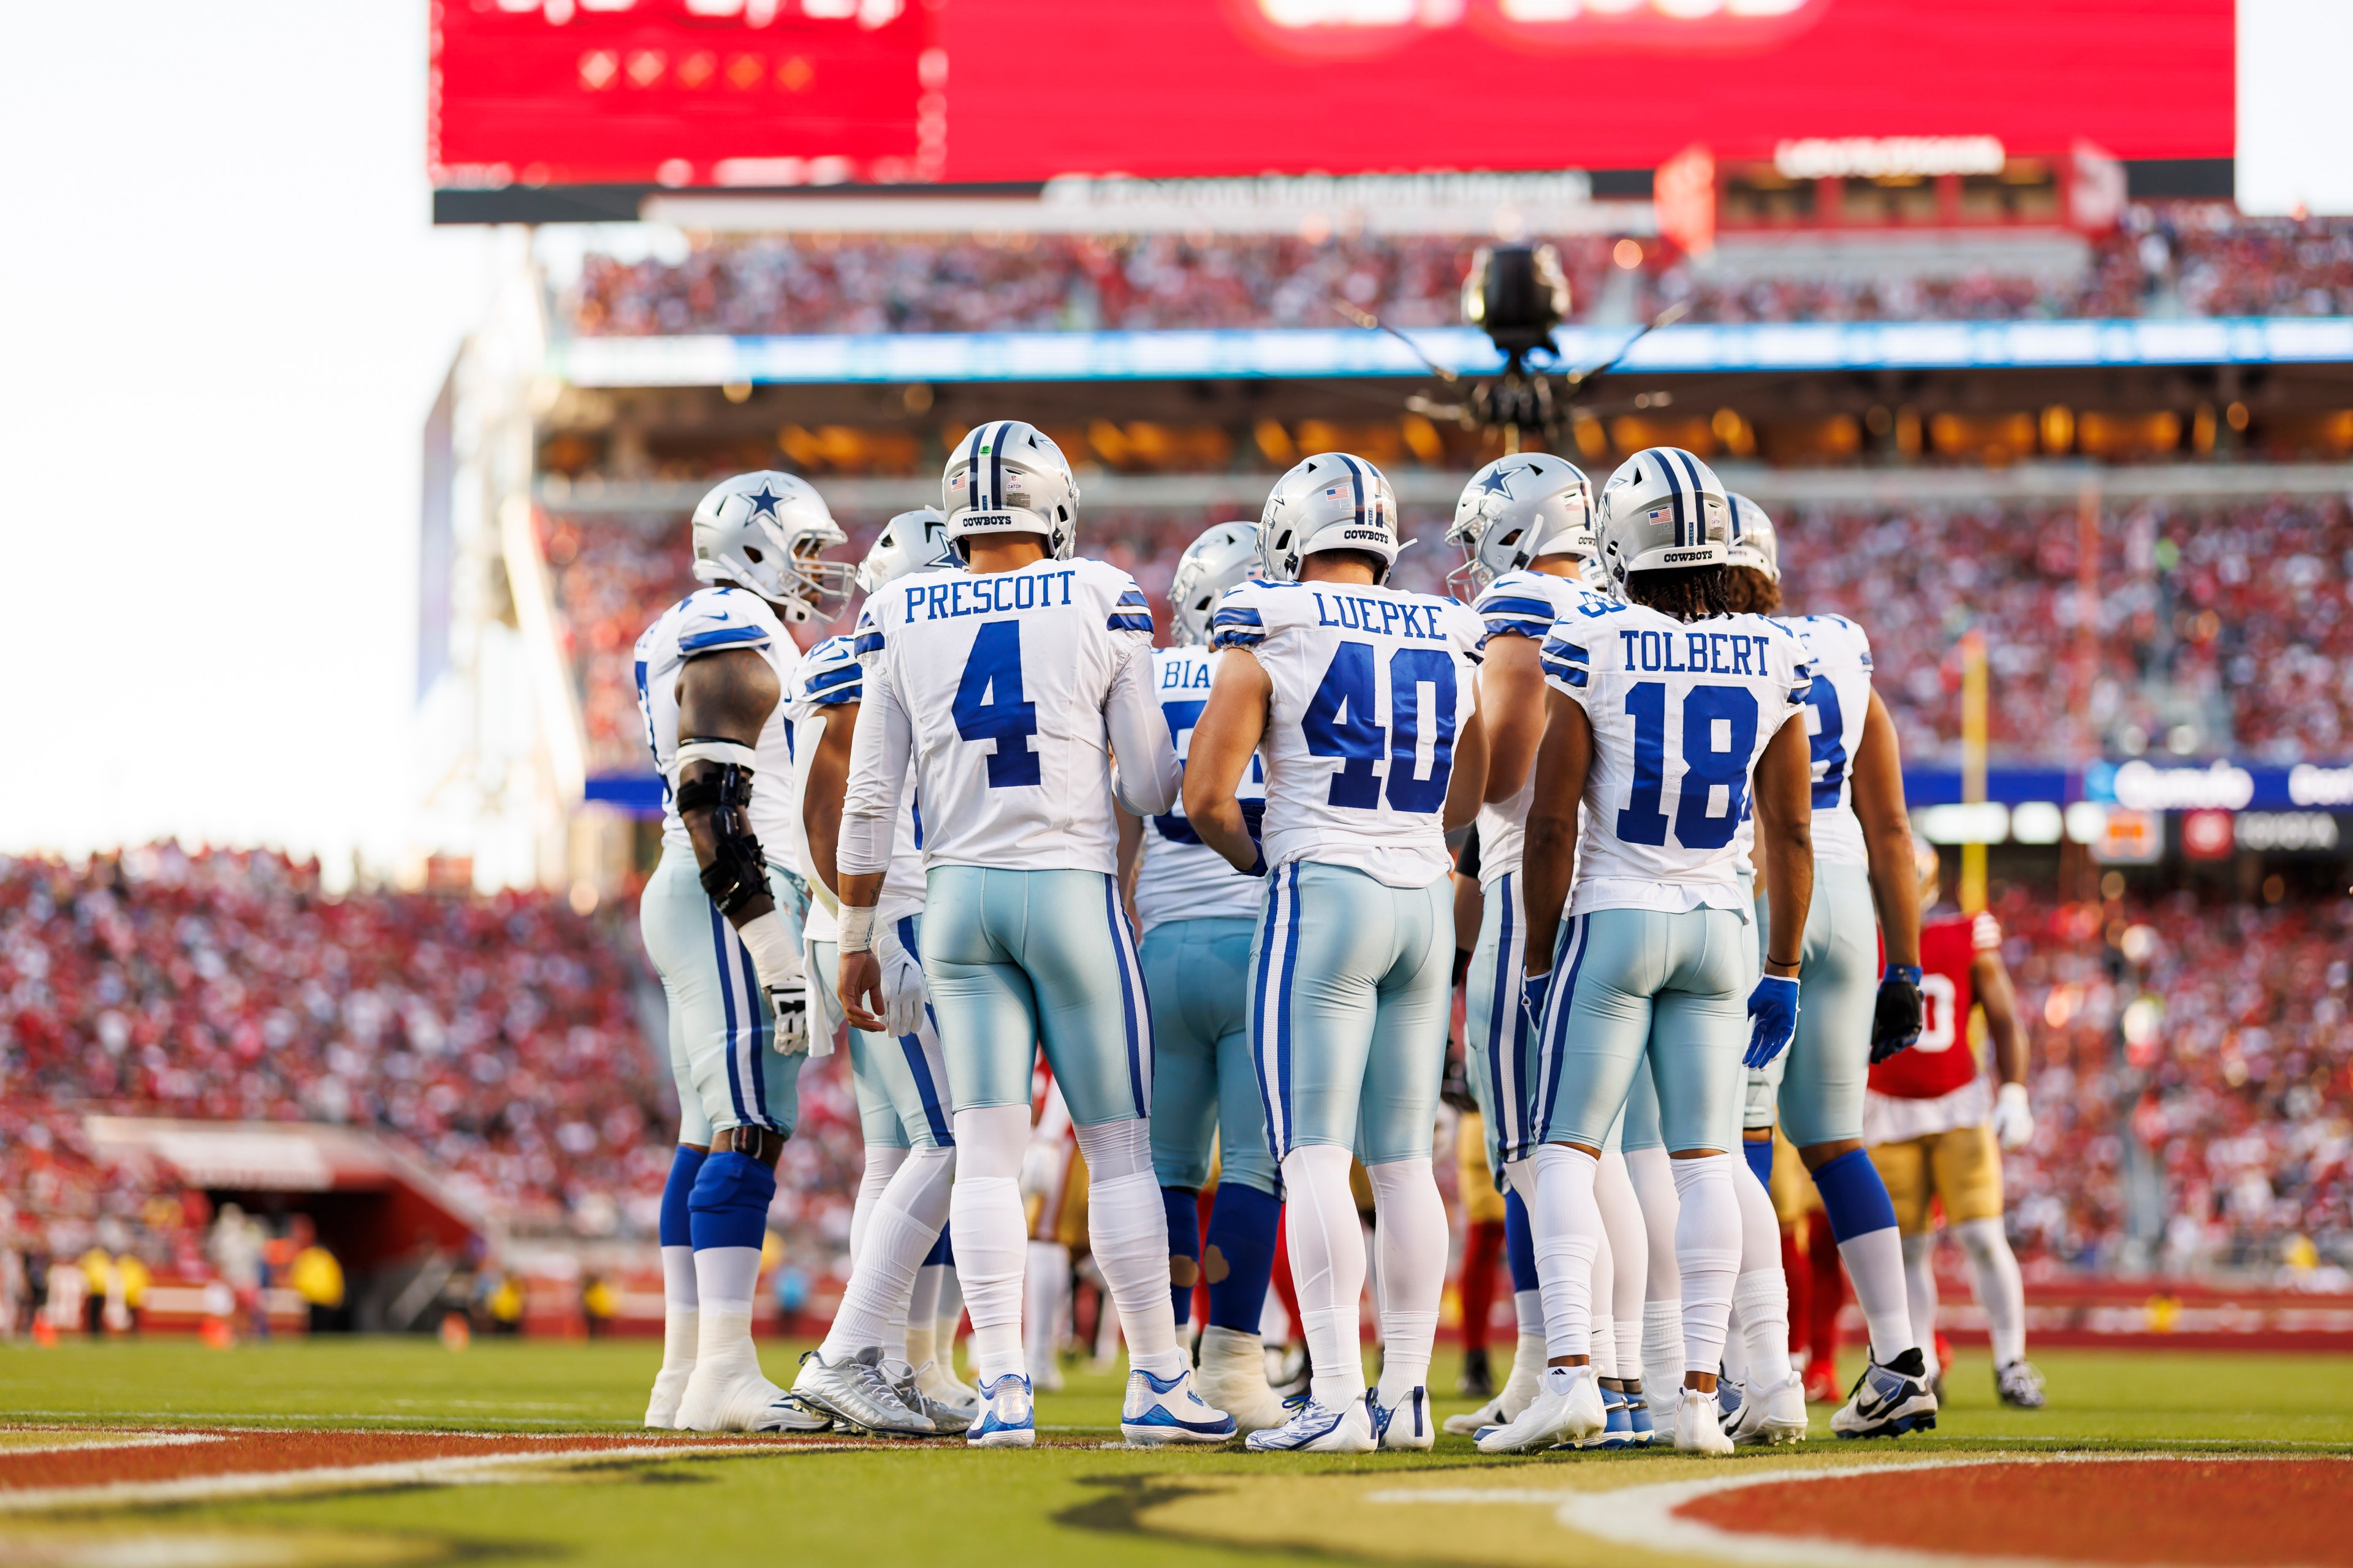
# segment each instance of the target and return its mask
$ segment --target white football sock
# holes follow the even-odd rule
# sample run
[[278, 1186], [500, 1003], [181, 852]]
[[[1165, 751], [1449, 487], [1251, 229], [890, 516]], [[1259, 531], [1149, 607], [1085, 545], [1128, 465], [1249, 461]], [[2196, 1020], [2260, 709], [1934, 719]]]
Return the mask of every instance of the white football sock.
[[927, 1148], [910, 1152], [868, 1216], [862, 1247], [855, 1256], [851, 1276], [820, 1352], [828, 1363], [850, 1358], [865, 1348], [877, 1347], [894, 1359], [904, 1357], [907, 1308], [924, 1259], [936, 1246], [940, 1229], [948, 1218], [955, 1155], [954, 1148]]
[[1022, 1348], [1022, 1300], [1028, 1236], [1018, 1176], [1029, 1132], [1029, 1108], [1023, 1104], [960, 1110], [955, 1114], [956, 1176], [951, 1190], [951, 1227], [965, 1300], [973, 1321], [972, 1352], [975, 1376], [984, 1382], [1025, 1370]]
[[2025, 1318], [2021, 1274], [2000, 1218], [1993, 1217], [1966, 1222], [1953, 1228], [1969, 1259], [1976, 1295], [1988, 1321], [1993, 1356], [1997, 1368], [2024, 1358], [2025, 1351]]
[[1608, 1241], [1606, 1214], [1603, 1224], [1603, 1239], [1594, 1253], [1588, 1324], [1591, 1362], [1597, 1377], [1618, 1377], [1613, 1312], [1615, 1258]]
[[1350, 1151], [1344, 1147], [1319, 1144], [1296, 1147], [1282, 1161], [1288, 1251], [1313, 1370], [1311, 1398], [1325, 1409], [1339, 1409], [1366, 1393], [1358, 1327], [1366, 1268], [1363, 1234], [1349, 1182]]
[[[1059, 1356], [1072, 1332], [1072, 1262], [1069, 1247], [1059, 1242], [1031, 1241], [1026, 1244], [1028, 1263], [1023, 1300], [1027, 1328], [1020, 1346], [1024, 1368], [1037, 1389], [1051, 1388], [1060, 1378]], [[976, 1376], [979, 1377], [980, 1336], [976, 1328], [974, 1336]]]
[[1731, 1298], [1741, 1258], [1739, 1205], [1732, 1181], [1736, 1160], [1730, 1152], [1674, 1159], [1672, 1167], [1680, 1205], [1676, 1237], [1677, 1267], [1681, 1277], [1685, 1371], [1715, 1374], [1722, 1362]]
[[937, 1330], [938, 1303], [943, 1276], [946, 1271], [944, 1266], [927, 1264], [920, 1267], [903, 1315], [904, 1357], [910, 1365], [920, 1367], [927, 1362], [940, 1362]]
[[1378, 1396], [1384, 1407], [1396, 1407], [1414, 1388], [1426, 1386], [1446, 1274], [1450, 1243], [1448, 1215], [1434, 1177], [1431, 1157], [1426, 1155], [1366, 1166], [1376, 1200], [1380, 1278], [1389, 1283], [1379, 1300], [1383, 1357]]
[[965, 1310], [965, 1302], [956, 1267], [952, 1263], [940, 1268], [937, 1327], [939, 1347], [943, 1354], [944, 1363], [952, 1360], [954, 1344]]
[[1644, 1388], [1662, 1401], [1682, 1386], [1683, 1356], [1680, 1276], [1674, 1255], [1674, 1235], [1680, 1212], [1671, 1158], [1663, 1148], [1652, 1147], [1624, 1153], [1630, 1183], [1637, 1197], [1645, 1233], [1646, 1268], [1640, 1339]]
[[1545, 1304], [1547, 1358], [1589, 1355], [1594, 1260], [1603, 1243], [1601, 1215], [1592, 1194], [1599, 1163], [1595, 1156], [1560, 1143], [1545, 1143], [1534, 1153], [1538, 1201], [1530, 1205], [1529, 1217], [1534, 1252]]
[[1649, 1233], [1623, 1152], [1604, 1151], [1596, 1177], [1595, 1196], [1601, 1212], [1607, 1247], [1611, 1262], [1611, 1287], [1608, 1295], [1596, 1297], [1597, 1328], [1599, 1314], [1606, 1310], [1611, 1321], [1611, 1337], [1616, 1348], [1619, 1378], [1633, 1381], [1640, 1378], [1641, 1317], [1649, 1275]]
[[1937, 1234], [1932, 1230], [1902, 1237], [1909, 1321], [1919, 1338], [1927, 1376], [1933, 1381], [1941, 1369], [1935, 1347], [1936, 1324], [1940, 1304], [1933, 1261]]
[[864, 1162], [854, 1200], [847, 1244], [853, 1270], [861, 1253], [866, 1226], [892, 1180], [909, 1156], [910, 1150], [886, 1144], [868, 1145], [864, 1152]]
[[753, 1306], [762, 1254], [760, 1247], [724, 1247], [694, 1249], [692, 1255], [698, 1298], [706, 1321], [712, 1310], [750, 1312]]
[[690, 1367], [696, 1358], [699, 1331], [699, 1302], [692, 1248], [682, 1246], [669, 1246], [659, 1248], [664, 1282], [665, 1324], [663, 1372]]
[[1866, 1323], [1873, 1360], [1883, 1366], [1920, 1342], [1911, 1323], [1903, 1249], [1897, 1227], [1889, 1226], [1844, 1239], [1837, 1247]]
[[1727, 1344], [1728, 1351], [1736, 1344], [1745, 1352], [1746, 1373], [1767, 1386], [1778, 1386], [1789, 1363], [1789, 1331], [1787, 1284], [1781, 1263], [1778, 1224], [1768, 1192], [1746, 1167], [1744, 1161], [1732, 1175], [1741, 1219], [1741, 1259], [1733, 1300], [1737, 1334]]
[[1088, 1167], [1088, 1227], [1092, 1256], [1116, 1307], [1131, 1364], [1165, 1380], [1185, 1371], [1188, 1363], [1175, 1339], [1166, 1205], [1151, 1162], [1148, 1122], [1139, 1117], [1076, 1128], [1076, 1138]]
[[1680, 1298], [1672, 1300], [1645, 1302], [1641, 1334], [1644, 1387], [1649, 1394], [1664, 1398], [1682, 1386], [1683, 1351]]

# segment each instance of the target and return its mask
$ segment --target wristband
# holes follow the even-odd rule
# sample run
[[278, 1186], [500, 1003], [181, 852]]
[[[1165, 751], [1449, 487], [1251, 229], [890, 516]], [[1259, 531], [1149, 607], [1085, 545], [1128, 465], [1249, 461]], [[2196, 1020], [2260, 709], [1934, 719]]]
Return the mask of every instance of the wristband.
[[1922, 984], [1924, 977], [1923, 968], [1919, 965], [1906, 965], [1891, 963], [1886, 966], [1883, 977], [1884, 981], [1899, 981], [1917, 986]]
[[1798, 968], [1801, 966], [1800, 960], [1796, 959], [1788, 960], [1775, 959], [1768, 956], [1764, 961], [1765, 966], [1771, 967]]
[[839, 908], [838, 917], [840, 952], [846, 953], [872, 952], [876, 912], [875, 906], [859, 907], [844, 903]]
[[787, 977], [797, 973], [802, 964], [802, 954], [791, 931], [773, 909], [736, 928], [738, 937], [754, 962], [754, 971], [764, 985], [780, 984]]

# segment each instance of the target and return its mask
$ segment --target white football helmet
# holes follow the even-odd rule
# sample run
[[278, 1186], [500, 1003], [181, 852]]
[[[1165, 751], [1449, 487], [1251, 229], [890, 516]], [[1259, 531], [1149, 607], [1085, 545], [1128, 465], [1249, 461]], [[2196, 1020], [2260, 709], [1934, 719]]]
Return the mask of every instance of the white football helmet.
[[1778, 562], [1778, 537], [1776, 526], [1761, 507], [1742, 494], [1728, 494], [1731, 510], [1731, 527], [1725, 564], [1750, 567], [1761, 573], [1768, 580], [1778, 584], [1780, 576]]
[[1175, 569], [1170, 593], [1175, 642], [1181, 647], [1207, 645], [1211, 619], [1219, 598], [1226, 591], [1248, 580], [1260, 563], [1258, 524], [1239, 521], [1215, 524], [1185, 550]]
[[1595, 554], [1591, 481], [1578, 468], [1554, 455], [1533, 453], [1505, 456], [1479, 469], [1460, 497], [1446, 540], [1464, 550], [1464, 569], [1479, 590], [1506, 572], [1525, 569], [1538, 556], [1563, 554], [1583, 560]]
[[703, 584], [731, 583], [751, 591], [776, 606], [786, 621], [810, 620], [822, 601], [837, 606], [848, 598], [854, 573], [849, 563], [817, 559], [818, 552], [847, 542], [822, 498], [805, 479], [781, 471], [764, 470], [730, 478], [706, 492], [691, 517], [692, 574]]
[[1294, 466], [1277, 481], [1265, 505], [1260, 527], [1261, 563], [1266, 578], [1281, 582], [1296, 582], [1300, 561], [1307, 554], [1341, 549], [1358, 550], [1379, 559], [1376, 580], [1384, 582], [1401, 548], [1397, 532], [1398, 504], [1390, 483], [1372, 463], [1350, 454], [1329, 453], [1314, 456]]
[[1724, 564], [1729, 549], [1730, 509], [1726, 493], [1715, 472], [1688, 450], [1658, 446], [1638, 452], [1613, 473], [1600, 495], [1599, 552], [1614, 590], [1622, 596], [1630, 574], [1647, 571]]
[[968, 431], [948, 460], [944, 476], [944, 499], [948, 539], [963, 554], [965, 541], [978, 534], [1035, 533], [1048, 540], [1048, 553], [1056, 559], [1069, 559], [1073, 546], [1079, 489], [1064, 455], [1051, 439], [1026, 422], [989, 421]]
[[887, 521], [855, 570], [858, 587], [870, 596], [898, 578], [916, 571], [944, 568], [960, 570], [964, 563], [948, 540], [944, 517], [935, 509], [926, 507], [898, 514]]

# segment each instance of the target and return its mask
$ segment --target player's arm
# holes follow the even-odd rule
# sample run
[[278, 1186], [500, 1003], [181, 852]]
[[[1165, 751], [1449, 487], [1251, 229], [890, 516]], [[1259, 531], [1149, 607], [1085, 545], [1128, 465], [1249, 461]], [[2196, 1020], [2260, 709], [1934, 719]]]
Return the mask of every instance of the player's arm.
[[1488, 747], [1482, 706], [1475, 706], [1458, 729], [1453, 744], [1451, 770], [1442, 812], [1442, 830], [1451, 834], [1473, 823], [1482, 804], [1488, 768]]
[[878, 660], [866, 671], [863, 698], [851, 744], [850, 763], [835, 857], [839, 877], [840, 950], [837, 992], [851, 1026], [871, 1033], [885, 1032], [881, 967], [873, 951], [875, 910], [892, 849], [901, 797], [913, 752], [913, 727], [883, 665]]
[[1487, 804], [1500, 804], [1512, 798], [1525, 782], [1547, 728], [1544, 678], [1538, 640], [1516, 632], [1496, 631], [1487, 638], [1478, 680], [1479, 706], [1486, 736], [1487, 752], [1483, 798]]
[[1256, 655], [1247, 647], [1231, 647], [1219, 654], [1210, 693], [1193, 731], [1181, 790], [1186, 816], [1198, 837], [1242, 872], [1255, 874], [1263, 870], [1259, 845], [1251, 837], [1236, 791], [1264, 734], [1272, 683]]
[[1167, 723], [1157, 701], [1148, 640], [1138, 636], [1125, 648], [1108, 691], [1103, 713], [1114, 764], [1113, 775], [1114, 804], [1140, 816], [1164, 814], [1177, 803], [1182, 774]]
[[738, 931], [776, 908], [765, 879], [765, 858], [748, 826], [748, 805], [754, 784], [754, 753], [761, 731], [781, 697], [780, 682], [767, 657], [754, 649], [736, 648], [693, 656], [681, 668], [676, 684], [680, 741], [676, 799], [707, 889]]
[[803, 824], [810, 852], [811, 868], [821, 883], [839, 899], [840, 879], [837, 866], [838, 846], [860, 702], [847, 702], [829, 707], [819, 741], [810, 758], [804, 787]]
[[1560, 689], [1545, 691], [1546, 721], [1535, 763], [1534, 790], [1525, 828], [1521, 879], [1526, 932], [1525, 970], [1532, 976], [1549, 973], [1559, 920], [1573, 878], [1578, 809], [1593, 762], [1593, 732], [1584, 706]]
[[1140, 869], [1144, 824], [1143, 819], [1114, 801], [1114, 814], [1117, 829], [1117, 884], [1131, 923], [1141, 925], [1134, 903], [1134, 890]]
[[1972, 959], [1972, 987], [1983, 1010], [2000, 1085], [1992, 1123], [1997, 1137], [2005, 1149], [2021, 1148], [2033, 1139], [2034, 1122], [2025, 1085], [2028, 1043], [2010, 977], [1996, 946], [1977, 951]]
[[1810, 749], [1803, 723], [1786, 721], [1768, 743], [1756, 768], [1753, 791], [1757, 847], [1763, 869], [1776, 951], [1765, 954], [1765, 973], [1795, 978], [1799, 951], [1810, 904], [1814, 878], [1811, 819]]
[[1892, 717], [1877, 693], [1873, 691], [1852, 768], [1852, 798], [1865, 842], [1869, 878], [1879, 919], [1886, 963], [1874, 1008], [1870, 1059], [1876, 1064], [1911, 1047], [1919, 1037], [1923, 1017], [1919, 950], [1920, 902], [1910, 823], [1905, 803], [1899, 746]]

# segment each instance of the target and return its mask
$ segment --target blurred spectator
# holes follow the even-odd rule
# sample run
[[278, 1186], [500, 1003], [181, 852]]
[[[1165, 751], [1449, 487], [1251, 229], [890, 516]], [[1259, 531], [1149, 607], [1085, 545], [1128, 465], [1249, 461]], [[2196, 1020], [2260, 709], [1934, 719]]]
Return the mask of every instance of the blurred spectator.
[[295, 1243], [286, 1283], [306, 1302], [311, 1333], [347, 1331], [349, 1324], [344, 1304], [345, 1282], [340, 1260], [316, 1237], [314, 1226], [307, 1215], [295, 1215], [290, 1238]]
[[591, 1339], [603, 1338], [610, 1332], [619, 1305], [617, 1292], [601, 1274], [591, 1272], [585, 1276], [582, 1285], [580, 1301], [587, 1335]]
[[[1284, 236], [702, 236], [679, 263], [590, 255], [563, 290], [554, 315], [580, 335], [865, 333], [1039, 330], [1333, 327], [1346, 323], [1331, 301], [1339, 297], [1400, 327], [1456, 324], [1461, 285], [1479, 237], [1344, 235], [1315, 242]], [[1899, 273], [1866, 281], [1783, 279], [1724, 283], [1695, 270], [1654, 241], [1643, 242], [1639, 276], [1612, 291], [1614, 236], [1552, 237], [1571, 283], [1571, 319], [1636, 319], [1680, 301], [1696, 322], [2353, 314], [2353, 219], [2246, 216], [2225, 202], [2134, 203], [2118, 230], [2094, 239], [2084, 274], [2064, 279], [1984, 271], [1940, 279]]]

